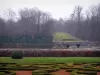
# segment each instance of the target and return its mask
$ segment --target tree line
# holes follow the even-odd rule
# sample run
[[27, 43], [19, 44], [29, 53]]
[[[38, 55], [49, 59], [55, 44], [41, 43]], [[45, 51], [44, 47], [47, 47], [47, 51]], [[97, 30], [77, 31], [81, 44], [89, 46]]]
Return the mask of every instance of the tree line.
[[25, 9], [21, 9], [19, 12], [19, 17], [16, 22], [16, 17], [17, 17], [15, 12], [10, 9], [9, 10], [8, 9], [6, 13], [8, 20], [6, 20], [2, 18], [0, 18], [0, 42], [3, 43], [48, 43], [52, 42], [53, 37], [52, 36], [53, 29], [54, 27], [53, 28], [54, 21], [50, 14], [47, 12], [43, 12], [38, 9], [39, 8], [33, 8], [29, 9], [27, 8], [23, 8]]
[[83, 11], [83, 7], [79, 6], [75, 6], [75, 7], [72, 13], [68, 19], [65, 19], [61, 18], [58, 20], [53, 18], [51, 14], [48, 12], [44, 12], [40, 10], [37, 8], [25, 8], [18, 11], [18, 14], [20, 15], [16, 15], [16, 13], [12, 10], [10, 9], [5, 12], [6, 15], [8, 19], [6, 21], [4, 18], [0, 17], [0, 43], [43, 43], [52, 42], [53, 38], [53, 36], [52, 36], [54, 32], [63, 32], [70, 33], [70, 34], [83, 40], [96, 41], [100, 42], [100, 33], [99, 35], [100, 29], [100, 4], [96, 5], [95, 5], [88, 8], [84, 14]]
[[82, 14], [84, 13], [82, 13], [83, 9], [81, 6], [76, 6], [73, 13], [72, 12], [71, 17], [68, 21], [67, 19], [66, 26], [68, 25], [69, 27], [68, 28], [69, 30], [68, 31], [75, 36], [80, 38], [84, 40], [87, 40], [96, 42], [100, 42], [100, 33], [99, 35], [100, 29], [100, 4], [92, 6], [89, 8], [88, 9], [86, 12], [87, 13]]

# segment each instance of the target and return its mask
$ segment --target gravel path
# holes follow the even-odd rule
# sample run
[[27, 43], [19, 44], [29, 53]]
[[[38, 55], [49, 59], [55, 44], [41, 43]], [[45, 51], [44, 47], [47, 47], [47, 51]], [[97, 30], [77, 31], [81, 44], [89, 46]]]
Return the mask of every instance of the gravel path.
[[67, 70], [59, 70], [61, 71], [53, 72], [52, 73], [52, 74], [59, 75], [72, 75], [68, 72], [65, 71]]
[[16, 75], [32, 75], [32, 71], [16, 71]]

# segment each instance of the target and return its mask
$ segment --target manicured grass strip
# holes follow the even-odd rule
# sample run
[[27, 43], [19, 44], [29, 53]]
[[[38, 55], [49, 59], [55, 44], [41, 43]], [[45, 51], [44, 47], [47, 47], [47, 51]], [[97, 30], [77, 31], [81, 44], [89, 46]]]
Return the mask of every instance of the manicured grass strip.
[[25, 57], [22, 59], [13, 59], [10, 57], [0, 57], [0, 63], [20, 63], [18, 64], [23, 63], [27, 64], [30, 63], [28, 64], [39, 63], [67, 63], [71, 62], [76, 63], [98, 63], [99, 62], [100, 64], [100, 57]]
[[53, 39], [56, 40], [62, 41], [64, 39], [74, 39], [74, 41], [68, 41], [70, 42], [79, 41], [83, 41], [67, 33], [61, 32], [57, 32], [53, 34]]

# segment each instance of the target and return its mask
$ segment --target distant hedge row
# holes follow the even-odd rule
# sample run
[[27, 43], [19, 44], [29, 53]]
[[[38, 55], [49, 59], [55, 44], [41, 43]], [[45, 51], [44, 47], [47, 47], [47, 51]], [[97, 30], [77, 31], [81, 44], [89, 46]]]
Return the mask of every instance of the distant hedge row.
[[34, 44], [22, 43], [4, 43], [2, 46], [2, 48], [52, 48], [54, 44], [52, 43], [44, 43]]
[[[92, 51], [88, 50], [86, 51], [80, 50], [81, 51], [77, 50], [73, 51], [75, 50], [24, 50], [23, 52], [23, 56], [28, 57], [100, 57], [100, 51], [93, 51], [91, 50]], [[12, 55], [13, 50], [0, 50], [0, 56], [2, 56], [3, 58], [3, 56], [7, 57]], [[21, 51], [21, 50], [20, 49], [20, 51]]]
[[[38, 48], [51, 48], [53, 43], [52, 44], [53, 37], [52, 36], [48, 36], [44, 35], [40, 34], [42, 35], [35, 35], [34, 37], [26, 35], [22, 36], [12, 36], [14, 37], [8, 36], [0, 36], [0, 48], [9, 48], [7, 47], [12, 48], [35, 48], [33, 47]], [[49, 43], [49, 44], [48, 45], [48, 43]]]
[[54, 36], [47, 36], [40, 34], [42, 35], [36, 35], [33, 37], [28, 35], [24, 35], [23, 37], [23, 35], [17, 36], [12, 36], [14, 37], [8, 36], [0, 36], [0, 43], [36, 43], [34, 44], [39, 43], [52, 43], [53, 37]]

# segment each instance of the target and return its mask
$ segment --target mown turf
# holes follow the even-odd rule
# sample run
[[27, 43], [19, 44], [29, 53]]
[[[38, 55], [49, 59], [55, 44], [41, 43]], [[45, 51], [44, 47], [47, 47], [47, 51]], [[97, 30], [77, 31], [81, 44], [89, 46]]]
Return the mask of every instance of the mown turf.
[[28, 63], [26, 64], [30, 63], [28, 64], [37, 63], [67, 63], [71, 62], [76, 63], [100, 63], [100, 57], [25, 57], [22, 59], [13, 59], [10, 57], [0, 57], [0, 63], [20, 63], [18, 64], [23, 63], [23, 64], [26, 63], [24, 64]]
[[[59, 32], [57, 32], [53, 34], [53, 39], [56, 41], [63, 41], [63, 39], [69, 39], [74, 39], [74, 41], [81, 41], [83, 40], [78, 39], [75, 37], [67, 33]], [[70, 40], [72, 43], [73, 40], [72, 41]]]

